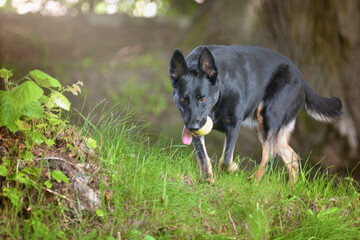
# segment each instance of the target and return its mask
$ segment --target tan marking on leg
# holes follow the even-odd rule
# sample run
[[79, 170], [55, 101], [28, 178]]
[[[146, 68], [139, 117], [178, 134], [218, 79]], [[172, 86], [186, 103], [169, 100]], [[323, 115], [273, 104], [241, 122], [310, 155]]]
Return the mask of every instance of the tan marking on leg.
[[297, 178], [299, 171], [299, 165], [298, 161], [299, 157], [298, 156], [295, 152], [289, 145], [290, 136], [295, 124], [295, 120], [280, 130], [278, 136], [277, 141], [275, 146], [276, 152], [282, 159], [288, 172], [289, 172], [290, 176], [289, 178], [290, 184], [296, 183]]
[[231, 154], [229, 164], [227, 168], [227, 171], [231, 173], [235, 172], [238, 168], [238, 165], [237, 164], [233, 162], [234, 149], [233, 149]]
[[257, 181], [263, 180], [262, 179], [265, 173], [268, 160], [273, 156], [272, 151], [273, 151], [271, 146], [267, 146], [271, 144], [265, 143], [261, 146], [263, 147], [262, 154], [262, 160], [259, 169], [249, 178], [253, 178]]
[[219, 166], [221, 169], [223, 164], [225, 152], [226, 146], [226, 139], [225, 137], [223, 148], [222, 154], [220, 159], [219, 160]]
[[253, 176], [254, 179], [258, 181], [262, 180], [263, 177], [265, 172], [265, 168], [268, 158], [268, 152], [269, 154], [266, 144], [263, 144], [262, 156], [262, 160], [259, 168], [255, 173]]
[[[266, 141], [265, 139], [265, 135], [263, 121], [263, 116], [260, 114], [264, 106], [264, 102], [262, 101], [261, 101], [257, 108], [256, 112], [256, 116], [258, 123], [257, 129], [258, 131], [258, 137], [260, 141], [262, 144], [262, 158], [261, 163], [259, 169], [249, 178], [254, 178], [255, 180], [260, 181], [263, 177], [265, 173], [265, 170], [268, 159], [270, 158], [272, 149]], [[269, 133], [268, 135], [272, 134], [273, 133]]]
[[256, 112], [256, 116], [258, 123], [257, 128], [258, 132], [258, 136], [262, 144], [265, 140], [264, 137], [265, 135], [263, 122], [263, 118], [260, 114], [264, 106], [264, 102], [262, 101], [261, 101], [257, 108]]
[[206, 172], [205, 173], [205, 169], [203, 169], [203, 166], [201, 161], [198, 157], [197, 155], [196, 155], [200, 168], [200, 174], [201, 178], [210, 183], [212, 183], [214, 182], [212, 168], [211, 162], [209, 157], [207, 153], [205, 143], [204, 136], [201, 136], [200, 139], [200, 141], [203, 147], [206, 159], [205, 158], [208, 168]]
[[[238, 165], [237, 164], [233, 162], [234, 149], [233, 147], [232, 151], [227, 169], [224, 170], [231, 173], [232, 173], [236, 171], [238, 169]], [[223, 169], [223, 165], [224, 157], [226, 149], [226, 139], [225, 137], [224, 143], [222, 155], [219, 161], [219, 165], [220, 169]]]

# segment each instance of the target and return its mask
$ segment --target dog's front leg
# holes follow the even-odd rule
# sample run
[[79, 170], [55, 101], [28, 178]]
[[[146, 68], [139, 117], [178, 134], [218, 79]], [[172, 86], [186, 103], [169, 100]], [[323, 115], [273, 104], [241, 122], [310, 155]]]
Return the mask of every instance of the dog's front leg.
[[238, 168], [237, 164], [233, 162], [233, 157], [236, 140], [237, 140], [241, 124], [239, 122], [235, 124], [227, 126], [226, 129], [225, 134], [225, 139], [223, 151], [222, 156], [220, 160], [220, 168], [224, 169], [225, 171], [232, 172], [236, 171]]
[[199, 136], [201, 137], [194, 137], [193, 140], [194, 147], [195, 145], [197, 159], [199, 163], [200, 168], [200, 172], [202, 180], [207, 181], [210, 183], [214, 183], [212, 168], [211, 163], [206, 150], [204, 136]]

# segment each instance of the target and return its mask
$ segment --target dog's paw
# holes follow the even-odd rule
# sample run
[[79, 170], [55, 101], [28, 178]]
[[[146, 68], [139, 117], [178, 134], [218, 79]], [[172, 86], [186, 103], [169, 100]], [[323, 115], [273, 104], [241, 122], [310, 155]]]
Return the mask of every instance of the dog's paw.
[[253, 179], [257, 182], [261, 181], [264, 175], [264, 170], [262, 169], [257, 170], [253, 175], [252, 175], [247, 179], [251, 180]]
[[232, 173], [236, 171], [237, 169], [238, 171], [238, 165], [236, 163], [232, 162], [231, 165], [230, 163], [227, 169], [228, 172]]
[[232, 173], [233, 173], [238, 170], [238, 165], [236, 163], [232, 162], [230, 164], [226, 164], [220, 163], [220, 168], [227, 172]]
[[215, 182], [214, 181], [213, 174], [211, 174], [205, 173], [207, 174], [203, 174], [199, 181], [199, 183], [207, 183], [211, 184]]
[[201, 184], [205, 183], [212, 184], [215, 182], [213, 177], [201, 177], [199, 181], [200, 185]]

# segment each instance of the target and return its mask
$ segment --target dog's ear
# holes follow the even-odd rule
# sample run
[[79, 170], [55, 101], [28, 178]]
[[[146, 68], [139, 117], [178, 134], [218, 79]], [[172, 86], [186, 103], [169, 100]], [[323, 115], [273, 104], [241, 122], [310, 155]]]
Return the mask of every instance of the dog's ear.
[[173, 55], [170, 62], [170, 71], [169, 71], [171, 82], [172, 80], [172, 85], [175, 86], [177, 82], [181, 75], [186, 74], [188, 70], [187, 65], [185, 59], [183, 55], [179, 49], [175, 49], [173, 53]]
[[212, 82], [215, 81], [216, 81], [217, 75], [217, 68], [215, 62], [215, 60], [212, 54], [208, 48], [206, 47], [205, 46], [200, 55], [198, 65], [199, 67]]

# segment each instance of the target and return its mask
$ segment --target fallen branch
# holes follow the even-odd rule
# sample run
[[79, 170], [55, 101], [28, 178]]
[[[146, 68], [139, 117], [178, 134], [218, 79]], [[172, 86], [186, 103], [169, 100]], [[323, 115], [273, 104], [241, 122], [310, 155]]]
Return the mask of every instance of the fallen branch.
[[223, 197], [220, 191], [219, 193], [221, 201], [227, 210], [228, 214], [228, 216], [232, 225], [236, 236], [238, 236], [238, 234], [235, 222], [233, 220], [231, 215], [230, 210], [227, 206], [223, 199]]
[[200, 198], [199, 205], [199, 212], [202, 219], [205, 224], [205, 226], [206, 226], [208, 230], [213, 231], [214, 233], [218, 233], [217, 232], [214, 228], [210, 227], [206, 220], [202, 214], [201, 209], [201, 200]]
[[78, 170], [80, 172], [84, 171], [78, 167], [78, 165], [71, 162], [64, 158], [53, 156], [47, 156], [45, 157], [40, 157], [34, 158], [34, 161], [47, 160], [54, 160], [61, 161], [68, 164], [72, 166]]
[[[70, 202], [74, 202], [73, 200], [69, 199], [65, 196], [54, 191], [50, 189], [43, 186], [41, 186], [42, 189], [53, 194], [66, 200]], [[38, 183], [30, 179], [30, 183], [31, 182], [34, 184], [38, 184]]]

